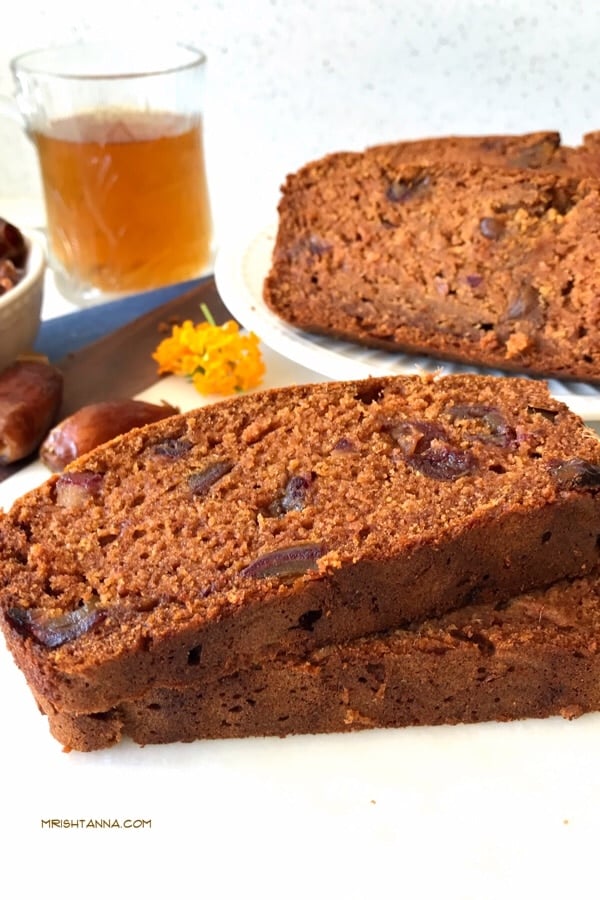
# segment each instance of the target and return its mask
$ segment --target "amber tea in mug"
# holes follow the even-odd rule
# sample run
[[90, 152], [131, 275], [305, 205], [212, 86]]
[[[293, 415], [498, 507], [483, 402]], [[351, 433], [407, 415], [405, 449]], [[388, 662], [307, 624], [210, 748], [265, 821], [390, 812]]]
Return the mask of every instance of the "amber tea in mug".
[[51, 123], [45, 131], [31, 134], [38, 151], [47, 212], [49, 244], [53, 258], [81, 284], [88, 284], [105, 293], [137, 291], [163, 284], [190, 279], [209, 266], [211, 254], [211, 221], [203, 155], [201, 121], [193, 122], [159, 113], [124, 113], [118, 117], [91, 114]]
[[[191, 279], [210, 270], [212, 259], [212, 228], [203, 144], [201, 85], [205, 57], [198, 51], [184, 47], [118, 54], [112, 45], [75, 46], [29, 54], [14, 61], [13, 70], [18, 85], [17, 98], [38, 155], [46, 208], [49, 255], [61, 291], [83, 305]], [[34, 93], [35, 82], [43, 82], [45, 93]], [[28, 97], [36, 97], [32, 108], [28, 108]]]

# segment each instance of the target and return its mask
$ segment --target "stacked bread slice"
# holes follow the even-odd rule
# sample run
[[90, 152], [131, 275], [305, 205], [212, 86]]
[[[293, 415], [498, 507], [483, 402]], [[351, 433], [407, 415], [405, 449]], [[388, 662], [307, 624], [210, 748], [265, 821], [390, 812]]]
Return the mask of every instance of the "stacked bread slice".
[[107, 713], [84, 715], [55, 713], [46, 703], [54, 736], [66, 745], [86, 749], [109, 746], [126, 734], [141, 744], [211, 738], [334, 732], [365, 728], [467, 723], [549, 717], [557, 714], [572, 719], [586, 712], [600, 710], [600, 579], [585, 577], [512, 598], [502, 604], [475, 604], [445, 616], [372, 637], [322, 647], [301, 659], [275, 659], [223, 678], [187, 688], [154, 688], [140, 698], [125, 700]]
[[83, 457], [18, 502], [0, 522], [0, 616], [5, 639], [59, 742], [79, 751], [106, 747], [127, 735], [142, 743], [234, 736], [339, 731], [370, 727], [577, 714], [600, 707], [597, 687], [600, 541], [600, 442], [540, 381], [477, 375], [404, 376], [292, 387], [238, 397], [128, 433]]

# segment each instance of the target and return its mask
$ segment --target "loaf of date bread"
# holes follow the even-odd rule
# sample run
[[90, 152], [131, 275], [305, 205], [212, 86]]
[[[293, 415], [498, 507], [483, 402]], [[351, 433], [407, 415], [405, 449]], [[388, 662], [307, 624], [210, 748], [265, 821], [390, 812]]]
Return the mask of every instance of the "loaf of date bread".
[[600, 441], [566, 406], [553, 399], [543, 383], [524, 379], [457, 376], [394, 377], [298, 386], [245, 395], [131, 431], [84, 456], [19, 501], [0, 522], [0, 621], [9, 649], [35, 691], [61, 713], [99, 713], [157, 687], [196, 686], [282, 654], [297, 655], [327, 643], [349, 640], [432, 616], [477, 601], [497, 603], [520, 591], [591, 572], [600, 564]]
[[51, 733], [65, 748], [86, 751], [108, 747], [127, 736], [142, 745], [199, 739], [336, 732], [371, 728], [504, 721], [561, 715], [570, 719], [600, 708], [600, 580], [587, 577], [497, 603], [475, 604], [422, 623], [380, 635], [316, 649], [300, 659], [280, 659], [257, 665], [226, 678], [182, 689], [151, 688], [143, 698], [118, 704], [101, 715], [78, 715], [56, 712], [46, 705]]
[[600, 253], [600, 156], [592, 140], [583, 148], [559, 148], [548, 135], [517, 154], [500, 141], [500, 150], [482, 151], [482, 139], [453, 139], [376, 147], [361, 153], [337, 153], [308, 164], [285, 180], [279, 205], [279, 220], [271, 267], [264, 284], [264, 302], [277, 316], [299, 329], [397, 352], [406, 352], [505, 370], [600, 383], [600, 278], [595, 261]]

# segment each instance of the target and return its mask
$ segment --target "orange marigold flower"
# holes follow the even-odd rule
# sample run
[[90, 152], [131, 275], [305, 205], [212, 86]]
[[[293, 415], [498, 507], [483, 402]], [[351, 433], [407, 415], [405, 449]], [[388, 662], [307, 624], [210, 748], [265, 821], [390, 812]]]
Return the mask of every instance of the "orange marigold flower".
[[179, 325], [173, 326], [171, 335], [161, 342], [151, 357], [158, 363], [159, 374], [169, 373], [188, 377], [200, 394], [220, 394], [227, 395], [247, 390], [260, 384], [265, 374], [265, 368], [259, 344], [259, 339], [253, 332], [241, 334], [237, 323], [231, 320], [218, 327], [207, 307], [203, 305], [202, 310], [207, 321], [196, 325], [189, 319]]

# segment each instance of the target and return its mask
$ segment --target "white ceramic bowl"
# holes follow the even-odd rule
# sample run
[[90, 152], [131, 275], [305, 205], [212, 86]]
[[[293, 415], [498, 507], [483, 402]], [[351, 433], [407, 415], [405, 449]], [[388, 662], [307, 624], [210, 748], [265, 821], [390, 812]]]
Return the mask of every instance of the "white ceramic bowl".
[[45, 243], [39, 233], [23, 231], [29, 250], [24, 274], [21, 280], [12, 288], [0, 296], [0, 370], [12, 363], [19, 354], [28, 352], [32, 348], [39, 330], [46, 263]]

